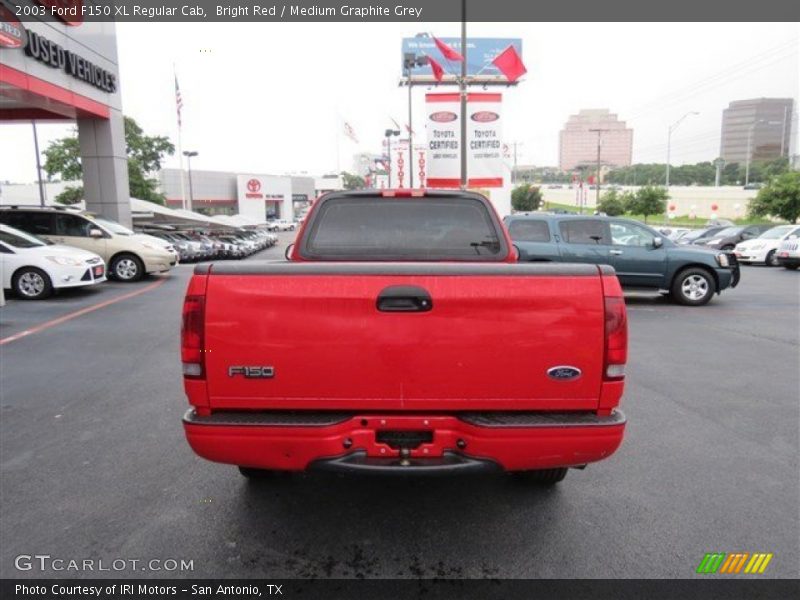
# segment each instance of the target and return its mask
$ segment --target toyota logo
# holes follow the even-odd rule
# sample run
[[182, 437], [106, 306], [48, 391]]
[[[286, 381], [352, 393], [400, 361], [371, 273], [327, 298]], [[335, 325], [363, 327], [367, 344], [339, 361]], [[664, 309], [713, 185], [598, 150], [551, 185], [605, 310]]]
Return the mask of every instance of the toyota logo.
[[250, 179], [247, 183], [247, 189], [251, 192], [258, 192], [261, 188], [261, 182], [257, 179]]
[[499, 114], [489, 111], [479, 111], [471, 115], [471, 120], [478, 122], [490, 122], [495, 121], [499, 119]]
[[431, 121], [442, 123], [451, 122], [457, 119], [457, 114], [449, 111], [441, 111], [432, 113], [429, 117]]

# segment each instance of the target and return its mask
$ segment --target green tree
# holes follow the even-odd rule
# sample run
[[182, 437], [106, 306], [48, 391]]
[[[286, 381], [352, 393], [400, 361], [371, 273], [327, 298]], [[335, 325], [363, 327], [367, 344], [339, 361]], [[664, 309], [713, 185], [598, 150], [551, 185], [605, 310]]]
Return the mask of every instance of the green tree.
[[648, 215], [663, 214], [666, 210], [666, 203], [669, 197], [666, 189], [662, 187], [644, 186], [629, 198], [626, 207], [627, 211], [635, 215], [642, 215], [646, 224]]
[[52, 180], [53, 175], [60, 174], [62, 180], [67, 181], [79, 180], [82, 176], [82, 170], [80, 159], [79, 142], [77, 136], [77, 130], [73, 130], [70, 136], [51, 142], [43, 152], [45, 160], [43, 166], [47, 175], [48, 181]]
[[80, 202], [83, 198], [83, 188], [80, 186], [67, 186], [64, 190], [55, 197], [55, 202], [66, 205], [72, 205]]
[[542, 195], [539, 187], [527, 183], [518, 186], [512, 190], [511, 199], [512, 208], [516, 211], [520, 211], [524, 212], [537, 210], [540, 206], [542, 202]]
[[609, 216], [618, 216], [624, 214], [625, 210], [625, 204], [621, 196], [617, 192], [616, 190], [610, 190], [601, 196], [600, 202], [597, 206], [598, 210]]
[[349, 190], [356, 190], [365, 188], [366, 183], [364, 178], [356, 174], [353, 174], [342, 170], [341, 174], [344, 189]]
[[[161, 169], [161, 162], [164, 156], [174, 154], [175, 148], [166, 136], [147, 136], [135, 120], [129, 117], [124, 117], [124, 127], [128, 160], [129, 192], [130, 196], [164, 205], [164, 196], [157, 191], [158, 181], [149, 175]], [[82, 179], [82, 170], [77, 133], [74, 129], [70, 136], [51, 142], [43, 153], [45, 158], [44, 167], [49, 181], [56, 175], [64, 181], [72, 181]], [[69, 186], [56, 200], [62, 203], [73, 203], [79, 201], [83, 194], [82, 186]]]
[[757, 196], [751, 203], [749, 208], [750, 216], [759, 217], [771, 216], [795, 223], [800, 217], [800, 171], [789, 171], [770, 180], [768, 184], [758, 192]]

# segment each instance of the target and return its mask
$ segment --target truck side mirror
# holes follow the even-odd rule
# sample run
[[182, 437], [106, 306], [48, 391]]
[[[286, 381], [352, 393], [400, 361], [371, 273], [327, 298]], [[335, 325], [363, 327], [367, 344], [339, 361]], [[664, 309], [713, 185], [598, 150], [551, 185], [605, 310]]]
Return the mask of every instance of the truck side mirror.
[[294, 245], [295, 244], [288, 244], [286, 248], [284, 253], [286, 261], [290, 260], [290, 258]]
[[659, 248], [663, 246], [663, 238], [659, 237], [654, 237], [653, 242], [653, 247], [655, 248]]

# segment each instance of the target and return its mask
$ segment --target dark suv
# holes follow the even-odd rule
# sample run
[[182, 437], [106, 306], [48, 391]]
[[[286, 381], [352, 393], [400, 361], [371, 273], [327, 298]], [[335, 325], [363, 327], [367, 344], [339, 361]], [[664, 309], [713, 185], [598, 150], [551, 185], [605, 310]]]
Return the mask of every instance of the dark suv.
[[679, 246], [644, 224], [628, 219], [594, 216], [536, 214], [521, 214], [508, 217], [504, 220], [512, 239], [520, 252], [520, 261], [550, 261], [607, 264], [613, 266], [623, 287], [630, 289], [662, 290], [669, 293], [676, 301], [684, 305], [699, 306], [708, 303], [714, 295], [729, 287], [735, 287], [739, 280], [739, 266], [733, 253], [709, 250], [692, 246]]

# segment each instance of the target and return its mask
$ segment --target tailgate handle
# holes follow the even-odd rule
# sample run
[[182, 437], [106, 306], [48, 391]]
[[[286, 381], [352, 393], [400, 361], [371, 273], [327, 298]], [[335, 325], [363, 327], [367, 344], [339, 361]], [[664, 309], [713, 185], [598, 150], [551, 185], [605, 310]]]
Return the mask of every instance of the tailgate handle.
[[379, 311], [386, 312], [426, 312], [432, 310], [432, 300], [428, 291], [420, 287], [416, 286], [391, 286], [382, 290], [378, 296], [376, 302], [376, 307]]

